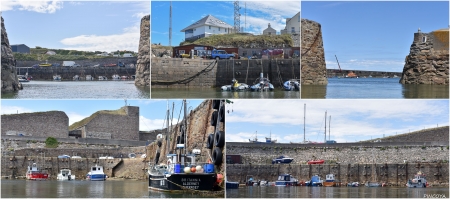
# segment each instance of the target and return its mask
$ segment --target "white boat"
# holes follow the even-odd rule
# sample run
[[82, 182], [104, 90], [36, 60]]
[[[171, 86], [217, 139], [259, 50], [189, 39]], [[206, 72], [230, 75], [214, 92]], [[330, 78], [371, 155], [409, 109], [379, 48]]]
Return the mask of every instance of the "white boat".
[[21, 82], [29, 82], [29, 81], [26, 76], [22, 75], [18, 75], [18, 81]]
[[118, 74], [114, 74], [112, 77], [113, 80], [118, 80], [122, 78], [118, 75]]
[[107, 80], [109, 79], [105, 76], [98, 76], [98, 80]]
[[231, 85], [226, 85], [221, 87], [221, 90], [224, 91], [244, 91], [248, 89], [249, 89], [249, 85], [248, 85], [244, 83], [237, 83], [239, 82], [235, 79], [233, 79]]
[[61, 169], [58, 175], [57, 176], [57, 180], [75, 180], [75, 175], [73, 175], [71, 174], [71, 170], [69, 169]]
[[80, 79], [79, 75], [75, 75], [73, 78], [74, 82], [75, 81], [81, 80]]
[[107, 177], [106, 174], [104, 174], [102, 166], [94, 165], [96, 166], [92, 166], [90, 172], [86, 175], [86, 179], [92, 181], [105, 181]]
[[411, 179], [407, 182], [406, 186], [410, 188], [426, 188], [428, 186], [428, 182], [426, 181], [425, 176], [420, 170], [414, 177], [411, 181]]
[[61, 76], [59, 75], [54, 75], [53, 78], [53, 80], [60, 81], [61, 80]]
[[90, 75], [86, 75], [86, 80], [89, 81], [94, 80], [94, 78]]

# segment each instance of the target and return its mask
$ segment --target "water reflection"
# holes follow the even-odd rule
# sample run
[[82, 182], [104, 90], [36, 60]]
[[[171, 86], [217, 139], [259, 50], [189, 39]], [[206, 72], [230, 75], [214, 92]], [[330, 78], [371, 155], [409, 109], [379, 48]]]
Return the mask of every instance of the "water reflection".
[[406, 98], [429, 98], [433, 99], [438, 98], [449, 98], [449, 86], [447, 85], [402, 85], [402, 93], [405, 99]]
[[222, 91], [218, 88], [151, 88], [151, 98], [154, 99], [180, 98], [222, 98], [245, 99], [250, 99], [248, 98], [257, 99], [282, 99], [286, 98], [295, 99], [300, 99], [300, 92], [296, 91], [285, 91], [278, 88], [273, 91], [261, 92], [256, 92], [246, 91], [238, 92]]

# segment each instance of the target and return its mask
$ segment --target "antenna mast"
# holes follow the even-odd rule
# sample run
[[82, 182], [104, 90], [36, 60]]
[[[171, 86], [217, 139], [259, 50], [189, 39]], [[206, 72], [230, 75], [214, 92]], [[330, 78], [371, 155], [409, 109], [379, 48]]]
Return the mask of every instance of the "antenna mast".
[[326, 143], [326, 124], [327, 110], [325, 113], [325, 138], [324, 143]]
[[304, 141], [302, 142], [306, 143], [305, 134], [305, 127], [306, 113], [306, 104], [304, 104]]
[[331, 114], [329, 117], [329, 140], [331, 140], [330, 135], [330, 131], [331, 127], [330, 129], [331, 121]]
[[239, 1], [234, 1], [234, 28], [236, 33], [239, 33], [240, 31], [240, 12]]
[[169, 46], [173, 46], [171, 45], [172, 37], [172, 1], [170, 1], [170, 9], [169, 24]]

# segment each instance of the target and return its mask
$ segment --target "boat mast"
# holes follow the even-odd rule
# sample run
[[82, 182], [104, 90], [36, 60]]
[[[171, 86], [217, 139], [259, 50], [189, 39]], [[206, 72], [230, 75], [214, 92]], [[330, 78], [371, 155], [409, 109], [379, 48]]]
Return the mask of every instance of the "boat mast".
[[326, 143], [326, 124], [327, 110], [325, 113], [325, 138], [324, 143]]
[[169, 124], [170, 117], [169, 104], [169, 100], [167, 100], [167, 117], [166, 126], [167, 130], [166, 133], [166, 154], [168, 154], [169, 148], [168, 138], [170, 133]]
[[306, 113], [306, 102], [304, 105], [304, 139], [303, 143], [306, 143], [305, 134], [305, 127]]
[[186, 155], [187, 141], [187, 132], [188, 134], [187, 129], [188, 131], [187, 124], [187, 109], [186, 105], [187, 107], [186, 99], [182, 100], [184, 101], [184, 123], [185, 133], [184, 148], [184, 155]]
[[331, 121], [331, 114], [329, 117], [329, 140], [331, 140], [330, 137], [330, 131], [331, 127], [330, 129]]

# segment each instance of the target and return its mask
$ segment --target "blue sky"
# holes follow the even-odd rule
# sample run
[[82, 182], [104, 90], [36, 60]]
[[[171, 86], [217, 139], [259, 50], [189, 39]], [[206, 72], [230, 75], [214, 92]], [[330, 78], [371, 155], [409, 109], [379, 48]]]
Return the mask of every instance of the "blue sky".
[[[285, 28], [285, 19], [292, 17], [300, 11], [300, 1], [239, 1], [241, 15], [240, 20], [241, 27], [246, 27], [245, 32], [257, 34], [262, 34], [262, 31], [267, 28], [269, 22], [277, 32]], [[172, 1], [172, 46], [178, 46], [184, 39], [184, 32], [179, 32], [184, 28], [210, 14], [234, 27], [234, 6], [233, 1]], [[161, 43], [161, 45], [169, 45], [169, 19], [170, 1], [151, 1], [151, 24], [152, 28], [151, 33], [151, 43]]]
[[380, 71], [401, 72], [403, 69], [405, 57], [409, 54], [410, 47], [412, 43], [414, 33], [420, 28], [422, 32], [428, 32], [449, 27], [449, 1], [434, 2], [428, 1], [393, 1], [361, 2], [347, 1], [343, 2], [333, 1], [319, 1], [315, 2], [309, 1], [302, 1], [302, 10], [301, 17], [307, 19], [315, 21], [322, 25], [322, 31], [326, 63], [328, 69], [339, 69], [334, 55], [337, 55], [340, 65], [342, 69], [366, 70]]
[[7, 1], [1, 1], [1, 7], [2, 15], [5, 21], [5, 27], [8, 34], [10, 44], [25, 44], [30, 47], [38, 46], [59, 49], [70, 49], [92, 51], [106, 51], [129, 50], [137, 52], [139, 43], [140, 25], [140, 21], [142, 17], [150, 13], [150, 5], [149, 1], [42, 1]]
[[327, 140], [329, 131], [328, 122], [331, 115], [331, 139], [341, 143], [372, 139], [398, 134], [405, 133], [438, 126], [449, 126], [449, 100], [443, 100], [270, 100], [266, 100], [233, 100], [233, 105], [227, 105], [226, 130], [226, 142], [247, 142], [255, 137], [257, 132], [258, 140], [263, 141], [272, 133], [271, 137], [281, 143], [298, 142], [303, 142], [304, 134], [303, 128], [304, 114], [304, 104], [306, 104], [306, 141], [324, 142], [325, 111], [327, 111]]
[[[69, 116], [69, 125], [73, 123], [81, 120], [100, 110], [117, 110], [125, 105], [125, 100], [1, 100], [1, 114], [15, 114], [17, 113], [52, 111], [52, 110], [63, 111]], [[127, 104], [131, 106], [136, 106], [140, 107], [140, 130], [143, 131], [165, 128], [165, 117], [167, 109], [167, 100], [127, 100]], [[174, 118], [173, 123], [174, 125], [177, 121], [179, 116], [182, 100], [169, 100], [169, 107], [172, 108], [172, 103], [175, 102]], [[187, 108], [196, 108], [204, 100], [187, 100], [188, 104]], [[181, 114], [180, 120], [184, 117]]]

